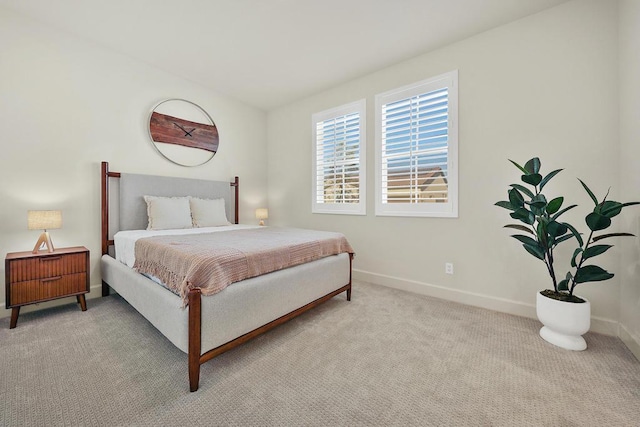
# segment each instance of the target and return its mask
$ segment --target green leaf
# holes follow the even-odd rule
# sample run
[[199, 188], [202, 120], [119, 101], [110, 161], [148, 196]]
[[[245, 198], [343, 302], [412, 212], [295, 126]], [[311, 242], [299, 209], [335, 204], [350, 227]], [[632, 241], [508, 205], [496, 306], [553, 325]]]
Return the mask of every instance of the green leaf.
[[536, 240], [528, 236], [520, 235], [512, 235], [512, 237], [518, 240], [523, 243], [523, 247], [531, 254], [537, 258], [544, 260], [545, 253], [543, 248], [540, 246]]
[[612, 201], [605, 201], [599, 205], [599, 213], [609, 218], [615, 217], [617, 215], [622, 211], [622, 204], [618, 202]]
[[591, 212], [593, 213], [588, 214], [585, 220], [589, 228], [593, 231], [597, 231], [602, 230], [608, 228], [611, 224], [611, 219], [596, 212]]
[[577, 266], [576, 259], [579, 254], [583, 252], [582, 248], [580, 246], [578, 249], [577, 247], [573, 254], [571, 261], [571, 265], [572, 267], [576, 267]]
[[[610, 218], [611, 218], [619, 214], [623, 207], [631, 206], [640, 204], [640, 202], [634, 202], [622, 203], [610, 201], [604, 203], [602, 208], [601, 213], [602, 214]], [[615, 206], [611, 203], [616, 204]]]
[[506, 225], [502, 228], [511, 228], [530, 233], [534, 235], [536, 234], [529, 228], [525, 226], [517, 224], [509, 224], [507, 225]]
[[531, 208], [535, 208], [539, 211], [544, 212], [547, 205], [546, 201], [538, 199], [534, 201], [528, 202], [525, 201], [525, 204], [529, 205]]
[[526, 187], [523, 186], [519, 184], [512, 184], [509, 186], [516, 188], [520, 191], [525, 194], [529, 197], [532, 198], [534, 197], [534, 193]]
[[568, 230], [567, 226], [561, 223], [555, 222], [557, 221], [553, 221], [548, 224], [547, 229], [548, 233], [554, 238], [559, 237], [565, 234]]
[[559, 245], [558, 244], [571, 238], [574, 237], [573, 233], [569, 233], [560, 237], [555, 240], [555, 245]]
[[538, 247], [537, 246], [523, 245], [524, 249], [532, 255], [537, 258], [541, 260], [544, 260], [544, 252]]
[[584, 244], [583, 240], [580, 234], [571, 224], [567, 223], [563, 223], [572, 233], [576, 238], [578, 241], [580, 247], [581, 245], [581, 248]]
[[520, 208], [524, 206], [524, 199], [522, 195], [517, 189], [513, 188], [512, 189], [508, 191], [509, 199], [510, 202], [513, 207]]
[[559, 291], [568, 291], [568, 284], [569, 280], [567, 279], [563, 279], [563, 280], [559, 282], [557, 286]]
[[527, 224], [532, 225], [535, 221], [535, 217], [533, 213], [529, 211], [525, 208], [520, 208], [510, 214], [510, 216], [514, 219], [520, 220], [521, 221]]
[[539, 246], [538, 242], [534, 239], [528, 236], [520, 235], [513, 235], [510, 237], [512, 237], [518, 240], [524, 244], [536, 247], [540, 247]]
[[538, 174], [541, 164], [540, 159], [536, 157], [531, 159], [525, 164], [524, 169], [530, 174]]
[[573, 277], [570, 272], [567, 272], [565, 279], [558, 283], [558, 290], [561, 291], [569, 291], [568, 284]]
[[558, 169], [551, 172], [543, 178], [541, 182], [540, 183], [540, 190], [557, 174], [563, 170], [564, 169]]
[[596, 206], [598, 205], [598, 201], [594, 194], [583, 181], [579, 179], [580, 182], [593, 201]]
[[546, 205], [542, 206], [538, 205], [540, 207], [532, 206], [531, 207], [531, 211], [538, 219], [542, 218], [545, 213], [545, 209]]
[[549, 215], [556, 213], [560, 208], [563, 202], [564, 198], [562, 197], [558, 197], [553, 199], [547, 204], [546, 210]]
[[610, 233], [608, 234], [600, 235], [592, 238], [592, 242], [596, 242], [603, 239], [613, 237], [620, 237], [629, 236], [633, 238], [634, 234], [628, 233]]
[[497, 206], [513, 211], [514, 211], [518, 208], [512, 206], [510, 202], [508, 201], [499, 201], [494, 204], [496, 206]]
[[598, 266], [592, 265], [588, 265], [582, 267], [577, 270], [575, 278], [575, 283], [581, 283], [597, 281], [602, 281], [610, 279], [615, 275], [610, 273]]
[[508, 160], [524, 173], [527, 174], [528, 172], [525, 168], [521, 166], [517, 163], [510, 159]]
[[547, 240], [547, 231], [546, 229], [547, 223], [543, 222], [538, 222], [538, 224], [536, 228], [536, 235], [538, 239], [538, 240], [541, 244], [546, 246]]
[[571, 205], [567, 207], [554, 214], [551, 219], [554, 220], [555, 220], [561, 215], [567, 211], [576, 207], [578, 205]]
[[612, 247], [614, 246], [612, 245], [593, 245], [595, 246], [588, 247], [584, 252], [583, 259], [587, 260], [586, 259], [594, 257], [601, 254], [605, 252]]
[[546, 198], [543, 194], [538, 194], [532, 198], [530, 202], [524, 202], [527, 204], [538, 209], [542, 209], [546, 207], [547, 203]]
[[543, 177], [539, 174], [536, 173], [532, 174], [522, 175], [521, 179], [524, 182], [531, 185], [536, 186], [541, 182], [542, 178]]

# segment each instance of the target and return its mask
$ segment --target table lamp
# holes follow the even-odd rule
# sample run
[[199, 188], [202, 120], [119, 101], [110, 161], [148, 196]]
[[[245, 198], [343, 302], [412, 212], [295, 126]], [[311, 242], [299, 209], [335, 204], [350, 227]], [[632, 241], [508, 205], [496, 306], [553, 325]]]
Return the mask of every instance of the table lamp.
[[44, 210], [45, 211], [28, 210], [28, 230], [43, 230], [43, 232], [40, 236], [32, 252], [35, 254], [41, 249], [46, 248], [49, 253], [53, 252], [54, 248], [51, 239], [47, 230], [54, 229], [60, 229], [62, 226], [62, 215], [60, 210]]
[[258, 208], [255, 213], [256, 217], [256, 218], [260, 220], [259, 223], [260, 227], [265, 225], [264, 220], [268, 218], [268, 209], [266, 208]]

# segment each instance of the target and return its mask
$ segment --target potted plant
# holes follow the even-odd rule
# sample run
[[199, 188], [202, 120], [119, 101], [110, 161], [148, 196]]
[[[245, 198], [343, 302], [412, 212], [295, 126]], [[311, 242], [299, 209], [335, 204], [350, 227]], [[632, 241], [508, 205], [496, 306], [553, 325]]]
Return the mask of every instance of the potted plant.
[[[590, 326], [590, 302], [574, 294], [575, 288], [580, 284], [611, 279], [615, 275], [592, 263], [594, 258], [608, 251], [613, 245], [599, 243], [603, 240], [620, 236], [634, 236], [629, 233], [601, 233], [611, 226], [612, 218], [618, 215], [624, 207], [640, 204], [640, 202], [623, 203], [607, 200], [608, 192], [600, 201], [583, 181], [579, 180], [582, 186], [594, 203], [594, 209], [584, 217], [589, 231], [586, 238], [572, 225], [559, 219], [562, 215], [578, 205], [563, 206], [565, 197], [560, 196], [549, 199], [542, 192], [545, 187], [562, 169], [555, 170], [544, 176], [540, 173], [541, 163], [538, 157], [531, 159], [522, 166], [512, 160], [508, 160], [522, 172], [521, 180], [523, 184], [511, 184], [508, 193], [508, 200], [495, 203], [495, 205], [511, 211], [510, 217], [520, 222], [503, 226], [525, 233], [511, 235], [519, 241], [527, 252], [544, 263], [554, 287], [537, 293], [536, 310], [539, 319], [544, 325], [540, 331], [541, 337], [552, 344], [571, 350], [586, 350], [586, 343], [582, 335], [588, 331]], [[569, 271], [559, 281], [554, 263], [554, 251], [559, 244], [569, 241], [578, 243], [571, 257]]]

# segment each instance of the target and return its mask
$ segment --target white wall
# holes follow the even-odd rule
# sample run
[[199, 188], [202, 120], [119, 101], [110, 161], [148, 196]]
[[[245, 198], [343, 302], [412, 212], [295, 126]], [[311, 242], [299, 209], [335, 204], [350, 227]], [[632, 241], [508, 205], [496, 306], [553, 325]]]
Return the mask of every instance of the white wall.
[[[625, 201], [640, 200], [640, 177], [638, 165], [640, 158], [640, 82], [638, 78], [640, 74], [640, 3], [636, 0], [622, 0], [620, 4], [619, 14], [620, 22], [619, 38], [620, 42], [620, 79], [619, 83], [620, 103], [620, 186]], [[620, 336], [640, 360], [640, 237], [626, 239], [621, 245], [622, 253], [620, 275], [621, 279], [620, 318], [621, 327]], [[640, 236], [640, 207], [632, 212], [627, 212], [623, 219], [626, 229]]]
[[[508, 184], [519, 181], [519, 173], [506, 159], [522, 162], [539, 155], [547, 172], [557, 168], [566, 168], [547, 188], [555, 194], [567, 196], [567, 202], [581, 204], [573, 216], [567, 214], [566, 220], [582, 224], [591, 202], [575, 177], [583, 178], [600, 197], [612, 186], [611, 196], [615, 199], [619, 193], [617, 37], [617, 3], [594, 0], [570, 2], [399, 64], [268, 113], [269, 150], [269, 193], [270, 223], [344, 231], [357, 252], [354, 264], [357, 278], [532, 317], [536, 291], [552, 286], [543, 264], [526, 253], [502, 226], [509, 222], [508, 212], [492, 205], [505, 197]], [[374, 95], [454, 69], [459, 69], [459, 219], [374, 217]], [[365, 217], [311, 214], [311, 114], [362, 98], [367, 98], [368, 213]], [[577, 292], [593, 301], [594, 329], [614, 334], [619, 316], [620, 282], [618, 276], [609, 282], [582, 285]], [[605, 268], [618, 273], [620, 268], [618, 247], [600, 259]], [[444, 274], [445, 262], [454, 262], [455, 275]], [[567, 259], [572, 249], [568, 247], [558, 255]], [[569, 268], [558, 267], [562, 276]]]
[[[232, 179], [235, 174], [241, 177], [241, 221], [254, 222], [254, 208], [266, 204], [266, 113], [220, 95], [212, 91], [139, 62], [0, 8], [0, 121], [1, 125], [0, 186], [0, 254], [32, 249], [40, 232], [27, 230], [26, 217], [28, 209], [63, 209], [63, 229], [50, 231], [56, 247], [83, 245], [91, 250], [91, 286], [100, 284], [99, 266], [100, 248], [100, 161], [109, 161], [111, 169], [116, 171], [212, 179]], [[148, 116], [152, 107], [161, 100], [174, 97], [187, 99], [200, 105], [212, 116], [220, 132], [220, 148], [213, 160], [203, 166], [187, 168], [174, 165], [160, 156], [151, 145], [147, 131]], [[4, 282], [4, 269], [0, 281]]]

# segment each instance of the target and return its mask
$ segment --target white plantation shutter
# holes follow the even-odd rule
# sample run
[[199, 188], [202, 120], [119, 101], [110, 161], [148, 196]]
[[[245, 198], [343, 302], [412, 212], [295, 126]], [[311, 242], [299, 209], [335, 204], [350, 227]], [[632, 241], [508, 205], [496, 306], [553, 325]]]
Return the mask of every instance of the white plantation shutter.
[[365, 214], [365, 147], [363, 141], [365, 141], [365, 100], [356, 102], [319, 113], [313, 115], [313, 165], [312, 178], [313, 182], [312, 207], [312, 213], [330, 213]]
[[376, 214], [400, 216], [444, 216], [457, 217], [457, 71], [440, 76], [376, 96], [376, 161], [377, 169], [376, 192]]

